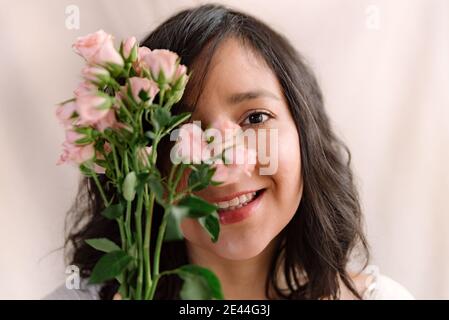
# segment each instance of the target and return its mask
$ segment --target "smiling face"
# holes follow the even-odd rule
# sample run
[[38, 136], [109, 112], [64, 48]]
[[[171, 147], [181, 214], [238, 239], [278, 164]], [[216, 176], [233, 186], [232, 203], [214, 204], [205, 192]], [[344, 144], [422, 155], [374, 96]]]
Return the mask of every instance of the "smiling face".
[[[201, 121], [203, 127], [218, 123], [231, 123], [244, 130], [276, 129], [278, 142], [277, 151], [277, 169], [272, 175], [261, 175], [259, 169], [263, 166], [258, 162], [252, 176], [241, 175], [237, 182], [221, 186], [211, 186], [197, 193], [197, 195], [224, 208], [219, 211], [221, 224], [219, 240], [215, 243], [211, 242], [210, 238], [195, 219], [184, 219], [181, 226], [188, 245], [198, 247], [222, 258], [234, 260], [248, 259], [256, 256], [263, 251], [291, 220], [297, 209], [302, 195], [302, 184], [299, 136], [280, 85], [275, 75], [262, 58], [256, 54], [239, 40], [232, 38], [227, 38], [216, 51], [211, 62], [203, 90], [193, 112], [192, 119]], [[245, 204], [242, 208], [231, 210], [240, 204]]]

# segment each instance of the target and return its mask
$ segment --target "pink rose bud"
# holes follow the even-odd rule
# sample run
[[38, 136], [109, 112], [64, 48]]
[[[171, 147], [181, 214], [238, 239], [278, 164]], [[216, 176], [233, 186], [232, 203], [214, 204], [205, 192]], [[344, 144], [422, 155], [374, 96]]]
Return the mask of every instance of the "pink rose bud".
[[74, 51], [81, 56], [90, 64], [95, 64], [104, 65], [107, 63], [112, 63], [118, 65], [123, 66], [124, 62], [121, 56], [114, 47], [113, 41], [113, 37], [109, 34], [105, 33], [102, 29], [96, 32], [83, 37], [79, 37], [73, 45]]
[[94, 158], [95, 154], [95, 150], [93, 144], [91, 144], [80, 146], [75, 145], [65, 141], [63, 144], [63, 152], [60, 157], [57, 163], [59, 165], [65, 163], [70, 163], [81, 164], [85, 162]]
[[106, 153], [110, 153], [112, 151], [112, 147], [111, 147], [110, 143], [106, 142], [104, 144], [104, 150]]
[[111, 104], [111, 100], [108, 96], [97, 93], [97, 95], [83, 95], [76, 98], [77, 110], [80, 117], [81, 123], [86, 124], [94, 124], [101, 120], [108, 114]]
[[71, 126], [73, 122], [73, 118], [72, 118], [75, 112], [77, 107], [75, 102], [73, 101], [59, 105], [56, 110], [56, 116], [63, 126], [67, 127]]
[[133, 99], [138, 103], [142, 102], [142, 101], [139, 95], [142, 90], [146, 95], [151, 103], [154, 98], [159, 91], [159, 88], [155, 82], [146, 78], [132, 77], [129, 79], [129, 83], [131, 87], [131, 91]]
[[148, 167], [150, 163], [149, 160], [152, 150], [152, 146], [148, 147], [141, 148], [137, 151], [138, 157], [143, 166]]
[[135, 47], [137, 43], [137, 41], [135, 37], [131, 37], [127, 39], [126, 39], [123, 44], [123, 55], [125, 59], [129, 59], [131, 55], [133, 50]]
[[109, 77], [110, 76], [109, 72], [105, 69], [101, 67], [95, 67], [87, 66], [82, 69], [82, 74], [85, 79], [93, 83], [99, 83], [102, 81], [106, 81]]
[[138, 60], [140, 61], [142, 60], [144, 56], [149, 55], [147, 54], [151, 53], [151, 49], [150, 49], [147, 47], [139, 47], [138, 50]]
[[96, 86], [89, 82], [85, 81], [81, 83], [80, 83], [77, 88], [73, 91], [74, 95], [77, 97], [82, 95], [91, 94], [97, 90]]
[[135, 71], [139, 74], [141, 73], [143, 65], [142, 60], [143, 62], [143, 57], [148, 54], [152, 52], [151, 51], [149, 48], [145, 47], [139, 47], [137, 50], [137, 60], [133, 62], [133, 67]]
[[98, 121], [95, 125], [97, 130], [101, 132], [108, 128], [117, 128], [118, 126], [118, 121], [117, 121], [114, 108], [110, 108], [112, 109], [109, 109], [105, 116]]
[[177, 69], [173, 78], [173, 82], [174, 86], [175, 84], [180, 87], [184, 87], [187, 81], [188, 77], [186, 73], [187, 73], [187, 67], [184, 65], [178, 65]]
[[67, 142], [70, 144], [76, 145], [76, 141], [85, 137], [84, 135], [77, 132], [73, 130], [67, 130], [65, 135], [66, 139], [66, 143]]
[[104, 168], [100, 166], [96, 163], [94, 163], [93, 166], [93, 170], [98, 174], [105, 174], [105, 168]]
[[165, 81], [169, 83], [172, 82], [174, 76], [177, 69], [177, 65], [178, 55], [175, 53], [165, 49], [156, 49], [146, 54], [142, 58], [142, 64], [149, 69], [152, 75], [155, 80], [159, 80], [161, 73], [163, 74]]

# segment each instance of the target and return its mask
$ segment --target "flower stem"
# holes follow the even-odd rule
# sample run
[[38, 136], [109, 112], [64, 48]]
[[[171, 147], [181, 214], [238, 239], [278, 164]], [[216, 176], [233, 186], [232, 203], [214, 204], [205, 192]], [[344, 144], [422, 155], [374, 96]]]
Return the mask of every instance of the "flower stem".
[[[167, 206], [164, 211], [163, 217], [158, 232], [156, 243], [155, 253], [153, 267], [153, 276], [156, 280], [156, 278], [159, 274], [159, 266], [160, 254], [163, 240], [167, 223], [168, 221], [169, 208]], [[155, 280], [154, 286], [157, 284]]]
[[150, 291], [152, 287], [151, 265], [150, 260], [150, 254], [151, 233], [155, 195], [153, 191], [148, 198], [148, 187], [146, 184], [145, 189], [145, 206], [147, 210], [146, 218], [145, 233], [144, 243], [143, 247], [144, 257], [144, 268], [146, 276], [145, 279], [145, 283], [146, 287], [144, 296], [147, 300], [150, 295]]
[[136, 298], [137, 300], [141, 299], [142, 295], [143, 277], [143, 253], [142, 249], [143, 245], [142, 234], [142, 220], [143, 198], [143, 194], [141, 191], [138, 195], [137, 206], [135, 214], [135, 219], [137, 235], [137, 244], [138, 252], [139, 258], [138, 256], [139, 261], [137, 281], [136, 294]]
[[159, 272], [159, 266], [160, 254], [164, 235], [168, 219], [168, 213], [169, 213], [168, 209], [165, 209], [162, 221], [160, 226], [156, 243], [155, 253], [154, 257], [153, 274], [153, 278], [154, 280], [152, 284], [151, 289], [149, 296], [149, 298], [151, 301], [154, 297], [155, 292], [158, 282], [158, 281], [161, 276]]
[[[125, 228], [128, 244], [129, 245], [133, 244], [132, 243], [131, 221], [131, 206], [132, 202], [127, 200], [126, 205]], [[125, 150], [124, 157], [125, 175], [129, 173], [129, 169], [128, 158], [127, 152]]]
[[109, 206], [109, 203], [102, 187], [98, 179], [98, 177], [94, 170], [92, 170], [92, 177], [99, 191], [101, 196], [104, 203], [105, 208]]
[[[110, 143], [113, 155], [114, 164], [116, 172], [117, 179], [120, 178], [121, 174], [120, 170], [119, 169], [117, 153], [115, 145], [112, 143]], [[118, 184], [118, 186], [120, 192], [120, 187]]]

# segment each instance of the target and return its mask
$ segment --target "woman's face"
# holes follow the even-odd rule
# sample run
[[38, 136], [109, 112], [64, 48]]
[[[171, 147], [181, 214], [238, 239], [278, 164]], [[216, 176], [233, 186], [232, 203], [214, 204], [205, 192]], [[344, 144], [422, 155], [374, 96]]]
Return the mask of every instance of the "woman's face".
[[[277, 161], [277, 169], [270, 175], [261, 174], [260, 169], [268, 166], [260, 163], [259, 155], [257, 164], [251, 176], [242, 174], [236, 183], [219, 186], [211, 186], [197, 193], [200, 197], [225, 207], [236, 203], [235, 195], [257, 192], [256, 197], [239, 209], [225, 211], [219, 210], [221, 228], [218, 241], [214, 243], [195, 219], [184, 219], [181, 226], [184, 236], [190, 245], [197, 246], [222, 258], [237, 260], [249, 259], [261, 253], [289, 222], [295, 213], [302, 195], [302, 184], [299, 139], [298, 133], [281, 88], [275, 75], [262, 59], [236, 39], [230, 38], [222, 43], [214, 55], [209, 69], [204, 88], [192, 115], [192, 120], [200, 120], [203, 128], [215, 123], [231, 123], [238, 126], [244, 131], [251, 128], [257, 132], [261, 129], [274, 132], [278, 137], [277, 155], [270, 161]], [[269, 145], [271, 138], [268, 133], [266, 140], [268, 150], [276, 150]], [[239, 202], [249, 201], [250, 197], [240, 197]], [[261, 143], [259, 135], [257, 145]]]

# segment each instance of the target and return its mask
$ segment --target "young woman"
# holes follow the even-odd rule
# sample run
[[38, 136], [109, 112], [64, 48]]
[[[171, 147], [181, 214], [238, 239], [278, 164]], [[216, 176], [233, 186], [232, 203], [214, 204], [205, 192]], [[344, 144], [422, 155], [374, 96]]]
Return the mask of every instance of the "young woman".
[[[185, 240], [163, 244], [161, 270], [189, 263], [201, 265], [214, 271], [220, 279], [226, 299], [342, 299], [411, 298], [410, 294], [400, 285], [377, 272], [375, 268], [367, 268], [369, 256], [367, 243], [362, 226], [362, 214], [350, 166], [350, 153], [333, 132], [323, 105], [322, 94], [313, 74], [293, 47], [285, 38], [260, 21], [248, 15], [216, 5], [206, 5], [179, 12], [159, 26], [141, 44], [151, 49], [164, 48], [178, 53], [183, 64], [193, 71], [183, 99], [175, 109], [193, 111], [192, 120], [199, 120], [206, 126], [212, 123], [230, 123], [243, 129], [276, 129], [278, 134], [278, 169], [271, 175], [242, 175], [236, 183], [209, 187], [198, 194], [210, 202], [221, 203], [221, 231], [218, 243], [212, 243], [195, 220], [184, 219], [182, 226]], [[103, 208], [95, 184], [86, 178], [81, 184], [77, 200], [68, 219], [69, 232], [67, 241], [70, 263], [80, 267], [82, 276], [86, 279], [101, 254], [84, 243], [85, 238], [104, 237], [120, 241], [116, 225], [99, 215]], [[117, 291], [117, 283], [113, 281], [101, 286], [86, 286], [81, 290], [58, 289], [47, 298], [112, 299]], [[161, 278], [156, 295], [156, 299], [178, 299], [182, 281], [174, 276]], [[238, 209], [224, 208], [236, 204], [239, 198], [246, 205]], [[161, 168], [169, 164], [169, 151], [160, 164]], [[231, 211], [237, 219], [226, 219]], [[155, 231], [159, 223], [156, 213]]]

